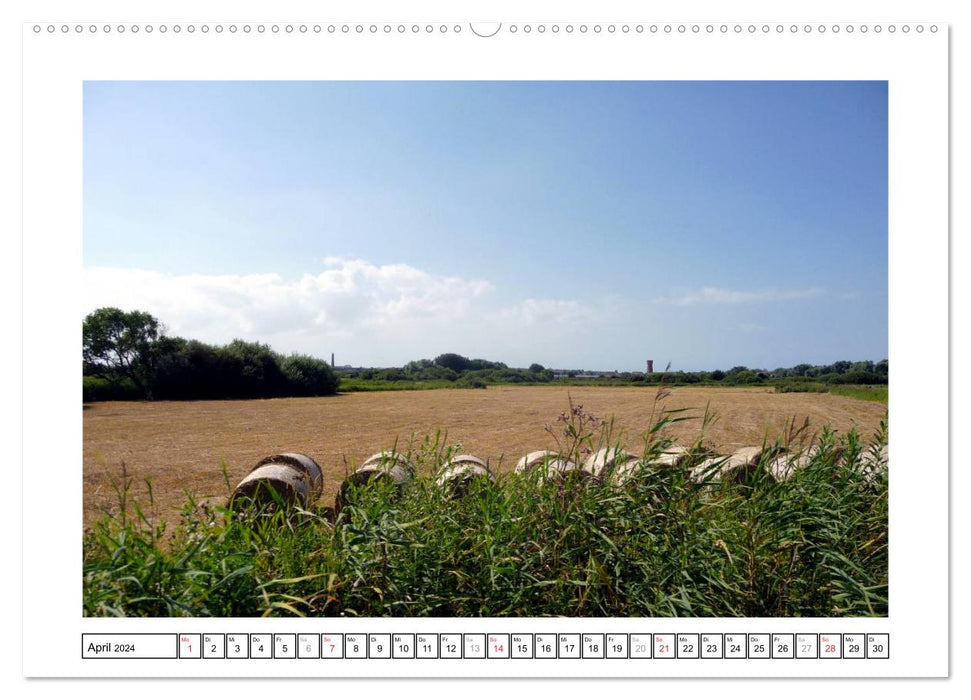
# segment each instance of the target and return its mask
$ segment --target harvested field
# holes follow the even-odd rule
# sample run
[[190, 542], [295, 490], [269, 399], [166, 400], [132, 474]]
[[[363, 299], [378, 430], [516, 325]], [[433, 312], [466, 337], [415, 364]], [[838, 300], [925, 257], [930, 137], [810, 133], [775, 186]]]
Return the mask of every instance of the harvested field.
[[[640, 452], [654, 403], [655, 389], [638, 388], [497, 386], [484, 390], [447, 390], [351, 393], [333, 397], [232, 401], [167, 402], [111, 402], [88, 404], [83, 412], [84, 525], [88, 526], [105, 509], [116, 509], [117, 500], [108, 476], [120, 477], [123, 462], [135, 496], [146, 503], [145, 478], [151, 478], [154, 497], [152, 516], [175, 520], [189, 490], [203, 501], [222, 504], [233, 488], [262, 457], [281, 452], [302, 452], [314, 458], [323, 469], [323, 502], [330, 502], [343, 477], [374, 452], [398, 442], [399, 449], [406, 449], [410, 439], [447, 428], [449, 443], [461, 443], [462, 452], [481, 457], [500, 472], [511, 471], [519, 458], [529, 451], [556, 447], [544, 427], [568, 408], [568, 396], [596, 416], [614, 415], [617, 434], [631, 451]], [[793, 417], [800, 423], [808, 416], [813, 432], [829, 423], [841, 433], [855, 427], [868, 439], [887, 412], [882, 404], [827, 394], [799, 393], [775, 394], [771, 388], [674, 388], [663, 403], [667, 409], [690, 408], [700, 417], [707, 402], [718, 418], [706, 435], [712, 446], [723, 453], [776, 438]], [[670, 436], [689, 443], [698, 437], [700, 419], [672, 425]], [[226, 465], [228, 485], [220, 467]]]

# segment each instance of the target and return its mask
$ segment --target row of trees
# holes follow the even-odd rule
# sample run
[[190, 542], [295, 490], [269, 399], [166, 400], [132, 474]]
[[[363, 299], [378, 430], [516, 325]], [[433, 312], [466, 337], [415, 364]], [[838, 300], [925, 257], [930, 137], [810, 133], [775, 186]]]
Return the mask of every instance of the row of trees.
[[[639, 372], [600, 373], [594, 380], [598, 383], [637, 384], [695, 384], [752, 385], [783, 382], [787, 384], [811, 383], [830, 384], [886, 384], [888, 380], [888, 360], [878, 362], [868, 361], [856, 362], [842, 361], [827, 365], [800, 364], [794, 367], [769, 370], [736, 366], [724, 371], [678, 372], [663, 371], [649, 375]], [[399, 368], [345, 370], [341, 375], [367, 380], [390, 381], [454, 381], [457, 386], [522, 383], [545, 383], [554, 381], [554, 372], [535, 362], [527, 368], [510, 368], [506, 364], [479, 359], [470, 359], [455, 353], [444, 353], [433, 360], [425, 359], [410, 362]], [[563, 381], [572, 382], [582, 370], [568, 371]]]
[[[337, 392], [338, 376], [326, 361], [304, 355], [280, 355], [264, 344], [236, 340], [221, 347], [183, 338], [166, 336], [158, 320], [146, 312], [103, 308], [88, 315], [83, 322], [83, 347], [85, 400], [116, 398], [200, 399], [231, 399], [329, 395]], [[597, 383], [624, 384], [721, 384], [728, 385], [779, 384], [886, 384], [888, 380], [888, 360], [855, 362], [842, 361], [827, 365], [802, 364], [770, 371], [742, 366], [708, 372], [660, 372], [648, 375], [638, 372], [602, 374], [596, 378]], [[565, 380], [556, 380], [553, 371], [535, 363], [526, 368], [509, 368], [505, 363], [465, 357], [456, 353], [444, 353], [432, 359], [415, 360], [399, 368], [349, 370], [340, 376], [382, 381], [447, 381], [461, 387], [481, 387], [491, 384], [541, 383], [573, 380], [571, 372]]]
[[264, 344], [235, 340], [227, 345], [217, 346], [179, 337], [167, 337], [157, 319], [147, 313], [139, 311], [125, 312], [116, 308], [102, 308], [88, 315], [83, 322], [83, 357], [85, 381], [85, 400], [104, 398], [215, 399], [264, 398], [288, 396], [318, 396], [336, 394], [338, 379], [327, 362], [305, 355], [280, 355]]
[[677, 384], [716, 384], [736, 386], [767, 384], [797, 384], [804, 383], [827, 384], [862, 384], [871, 385], [888, 383], [888, 360], [875, 363], [871, 361], [856, 362], [842, 361], [829, 365], [814, 365], [802, 364], [792, 368], [778, 368], [774, 370], [754, 369], [743, 366], [735, 366], [728, 370], [720, 370], [692, 372], [659, 372], [649, 375], [638, 373], [617, 373], [617, 381], [652, 384], [664, 383]]
[[889, 376], [888, 360], [884, 359], [878, 362], [868, 361], [851, 362], [847, 361], [839, 361], [829, 365], [818, 365], [800, 364], [788, 369], [780, 368], [773, 371], [772, 376], [777, 377], [803, 377], [816, 378], [824, 376], [855, 374], [873, 374], [884, 377]]
[[538, 364], [533, 364], [527, 369], [511, 368], [501, 362], [494, 362], [482, 359], [471, 359], [455, 353], [444, 353], [433, 359], [424, 359], [412, 361], [399, 368], [376, 369], [372, 368], [344, 371], [341, 375], [367, 380], [390, 381], [446, 381], [455, 382], [458, 387], [476, 387], [490, 384], [545, 383], [553, 380], [553, 372]]
[[888, 384], [889, 362], [885, 359], [875, 363], [869, 360], [856, 362], [840, 361], [827, 365], [800, 364], [790, 368], [778, 368], [769, 372], [765, 370], [752, 370], [742, 366], [735, 367], [725, 373], [717, 371], [711, 373], [714, 381], [725, 380], [730, 383], [742, 384], [749, 383], [760, 383], [768, 379], [775, 380], [786, 380], [790, 383], [809, 382], [828, 384]]

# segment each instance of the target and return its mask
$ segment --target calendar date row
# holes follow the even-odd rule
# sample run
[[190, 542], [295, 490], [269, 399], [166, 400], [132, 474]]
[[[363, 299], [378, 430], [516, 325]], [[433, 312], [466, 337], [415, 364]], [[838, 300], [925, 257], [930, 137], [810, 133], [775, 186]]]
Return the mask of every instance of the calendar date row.
[[252, 633], [160, 634], [82, 634], [82, 658], [89, 659], [537, 659], [889, 659], [889, 635], [854, 633], [721, 633], [717, 634], [637, 633], [386, 633]]

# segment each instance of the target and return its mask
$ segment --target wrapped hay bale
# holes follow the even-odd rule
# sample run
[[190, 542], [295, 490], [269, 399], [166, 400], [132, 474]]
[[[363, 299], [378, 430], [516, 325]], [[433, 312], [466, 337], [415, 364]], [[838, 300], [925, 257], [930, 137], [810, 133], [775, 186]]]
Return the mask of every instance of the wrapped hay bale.
[[343, 481], [335, 498], [334, 514], [338, 514], [347, 505], [350, 491], [378, 481], [393, 484], [399, 491], [405, 487], [411, 479], [414, 472], [414, 467], [404, 456], [391, 450], [385, 450], [371, 456], [352, 474]]
[[614, 468], [610, 478], [614, 485], [619, 486], [630, 483], [644, 469], [657, 469], [679, 467], [686, 462], [691, 455], [687, 448], [675, 444], [667, 447], [657, 456], [647, 459], [636, 459], [632, 457]]
[[409, 475], [414, 473], [414, 467], [408, 459], [403, 455], [393, 450], [383, 450], [368, 457], [361, 466], [358, 471], [377, 468], [383, 469], [387, 468], [392, 469], [398, 468], [408, 472]]
[[515, 473], [526, 473], [536, 475], [540, 480], [561, 482], [572, 481], [584, 482], [595, 478], [593, 474], [581, 468], [574, 462], [561, 456], [555, 452], [547, 450], [542, 450], [529, 453], [519, 460], [515, 469]]
[[630, 459], [614, 467], [610, 475], [610, 481], [615, 485], [621, 487], [633, 482], [642, 471], [649, 466], [641, 460], [637, 459]]
[[600, 479], [607, 478], [614, 469], [617, 464], [624, 463], [636, 458], [620, 447], [606, 447], [599, 450], [590, 455], [585, 461], [583, 465], [582, 470], [591, 476]]
[[705, 460], [691, 470], [691, 478], [698, 483], [705, 482], [709, 483], [714, 482], [739, 484], [750, 483], [753, 479], [763, 476], [769, 478], [775, 478], [761, 464], [762, 459], [765, 452], [763, 447], [743, 447], [731, 455], [724, 457], [713, 457]]
[[611, 482], [617, 486], [622, 486], [631, 482], [640, 473], [645, 469], [674, 468], [682, 465], [690, 456], [690, 452], [681, 445], [673, 444], [654, 457], [647, 459], [630, 458], [614, 468], [611, 475]]
[[230, 498], [230, 508], [239, 509], [248, 505], [263, 507], [280, 502], [284, 507], [296, 504], [303, 508], [307, 508], [315, 502], [320, 495], [322, 484], [322, 471], [314, 460], [308, 456], [300, 453], [283, 453], [266, 457], [259, 461], [245, 478], [238, 484]]
[[478, 480], [483, 480], [487, 483], [492, 484], [496, 481], [495, 476], [484, 461], [472, 455], [459, 455], [449, 459], [443, 467], [436, 481], [438, 485], [449, 492], [452, 497], [459, 497], [467, 493], [472, 484]]
[[778, 456], [770, 462], [767, 468], [770, 475], [777, 481], [784, 481], [792, 477], [796, 472], [806, 468], [819, 450], [818, 446], [812, 445], [807, 450], [790, 453], [786, 453]]
[[676, 467], [681, 465], [690, 457], [690, 453], [688, 449], [678, 444], [672, 444], [664, 449], [657, 457], [650, 460], [649, 464], [661, 467]]
[[888, 446], [884, 445], [878, 450], [872, 448], [868, 449], [861, 453], [854, 467], [863, 477], [867, 482], [871, 482], [880, 475], [888, 470]]
[[713, 456], [705, 459], [690, 470], [689, 474], [691, 481], [698, 484], [716, 482], [720, 479], [721, 470], [731, 457], [728, 456]]
[[531, 452], [522, 457], [517, 463], [514, 470], [515, 473], [521, 473], [529, 471], [544, 463], [560, 459], [558, 453], [548, 450], [540, 450]]

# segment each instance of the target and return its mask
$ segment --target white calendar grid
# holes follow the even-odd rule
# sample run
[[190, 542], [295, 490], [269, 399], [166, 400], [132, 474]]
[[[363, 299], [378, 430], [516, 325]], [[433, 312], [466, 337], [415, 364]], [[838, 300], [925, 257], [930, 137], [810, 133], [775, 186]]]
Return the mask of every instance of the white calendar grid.
[[886, 660], [890, 658], [890, 635], [858, 633], [772, 633], [685, 634], [665, 633], [518, 633], [257, 633], [207, 634], [143, 633], [139, 634], [82, 634], [81, 654], [83, 659], [217, 660], [254, 659], [293, 660], [363, 659], [374, 660], [451, 659], [529, 660], [542, 659], [686, 660], [745, 659], [855, 659]]

